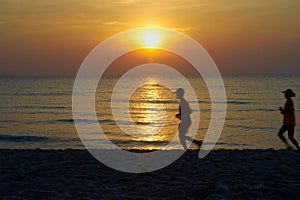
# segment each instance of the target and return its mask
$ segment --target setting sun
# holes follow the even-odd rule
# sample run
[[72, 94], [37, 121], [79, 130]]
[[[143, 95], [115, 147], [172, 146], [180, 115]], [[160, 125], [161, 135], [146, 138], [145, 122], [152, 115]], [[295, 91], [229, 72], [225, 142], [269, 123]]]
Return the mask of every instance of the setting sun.
[[144, 42], [147, 48], [154, 48], [158, 46], [159, 40], [158, 35], [154, 33], [147, 33], [144, 38]]

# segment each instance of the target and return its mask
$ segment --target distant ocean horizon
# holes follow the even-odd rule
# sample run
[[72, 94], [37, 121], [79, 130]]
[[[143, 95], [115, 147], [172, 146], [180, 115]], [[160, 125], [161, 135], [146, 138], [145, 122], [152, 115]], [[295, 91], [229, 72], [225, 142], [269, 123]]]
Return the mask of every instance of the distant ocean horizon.
[[[75, 76], [1, 76], [0, 81], [0, 148], [19, 149], [33, 149], [37, 148], [44, 149], [85, 149], [79, 138], [75, 127], [72, 112], [72, 93]], [[282, 117], [277, 109], [285, 103], [281, 91], [290, 88], [300, 95], [300, 74], [288, 74], [284, 75], [274, 74], [263, 74], [255, 75], [223, 75], [227, 96], [227, 115], [223, 131], [214, 149], [266, 149], [271, 148], [275, 149], [286, 148], [276, 135], [282, 123]], [[174, 117], [178, 109], [178, 104], [176, 99], [169, 90], [154, 83], [145, 85], [131, 98], [132, 108], [129, 112], [138, 129], [135, 137], [130, 137], [122, 132], [115, 122], [110, 109], [110, 100], [113, 87], [120, 77], [116, 75], [102, 77], [96, 95], [96, 110], [98, 119], [95, 123], [99, 123], [109, 139], [118, 146], [125, 149], [165, 149], [164, 146], [176, 135], [178, 120]], [[202, 140], [205, 136], [210, 119], [210, 98], [205, 84], [200, 76], [192, 75], [185, 76], [192, 86], [198, 98], [198, 102], [190, 102], [190, 104], [199, 104], [200, 112], [200, 121], [196, 138]], [[166, 119], [165, 127], [156, 134], [144, 129], [150, 124], [157, 124]], [[153, 108], [164, 107], [168, 117], [164, 120], [151, 113]], [[297, 125], [300, 121], [300, 99], [297, 95], [294, 99]], [[160, 98], [145, 100], [143, 95], [145, 91], [151, 91], [160, 94]], [[296, 125], [295, 137], [300, 140], [300, 129]], [[171, 147], [171, 149], [181, 149], [179, 142]], [[86, 119], [81, 119], [83, 124], [89, 120], [88, 115]], [[123, 124], [131, 124], [124, 119]], [[107, 148], [104, 140], [102, 147]]]

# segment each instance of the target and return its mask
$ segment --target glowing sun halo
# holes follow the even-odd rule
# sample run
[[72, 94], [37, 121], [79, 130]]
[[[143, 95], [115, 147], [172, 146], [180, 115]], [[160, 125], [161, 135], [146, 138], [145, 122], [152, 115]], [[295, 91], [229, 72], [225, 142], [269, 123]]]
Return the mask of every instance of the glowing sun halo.
[[147, 48], [154, 48], [158, 46], [159, 40], [158, 35], [154, 33], [147, 33], [144, 38], [144, 44], [145, 44]]

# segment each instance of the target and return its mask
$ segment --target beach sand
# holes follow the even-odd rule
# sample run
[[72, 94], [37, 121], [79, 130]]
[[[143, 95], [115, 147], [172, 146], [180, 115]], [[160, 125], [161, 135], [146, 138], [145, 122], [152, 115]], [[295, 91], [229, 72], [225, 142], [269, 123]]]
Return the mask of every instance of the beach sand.
[[102, 164], [94, 158], [85, 150], [40, 150], [0, 150], [0, 158], [1, 162], [0, 169], [1, 174], [0, 181], [0, 193], [1, 199], [88, 199], [300, 199], [300, 152], [291, 150], [215, 150], [202, 160], [197, 157], [198, 151], [188, 151], [177, 161], [165, 168], [154, 172], [141, 174], [133, 174], [116, 171]]

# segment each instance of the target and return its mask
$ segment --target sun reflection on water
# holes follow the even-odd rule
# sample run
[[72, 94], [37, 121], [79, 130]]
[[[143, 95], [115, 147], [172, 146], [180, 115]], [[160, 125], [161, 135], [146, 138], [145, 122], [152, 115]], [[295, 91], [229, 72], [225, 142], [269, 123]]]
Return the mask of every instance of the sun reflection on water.
[[[138, 130], [138, 134], [132, 140], [139, 141], [149, 141], [147, 142], [163, 141], [170, 138], [166, 133], [166, 129], [170, 128], [170, 120], [172, 120], [173, 113], [176, 106], [177, 101], [172, 91], [165, 87], [156, 83], [155, 80], [150, 80], [141, 87], [136, 90], [131, 97], [129, 107], [129, 112], [133, 122], [135, 122]], [[171, 135], [176, 133], [173, 129]]]

